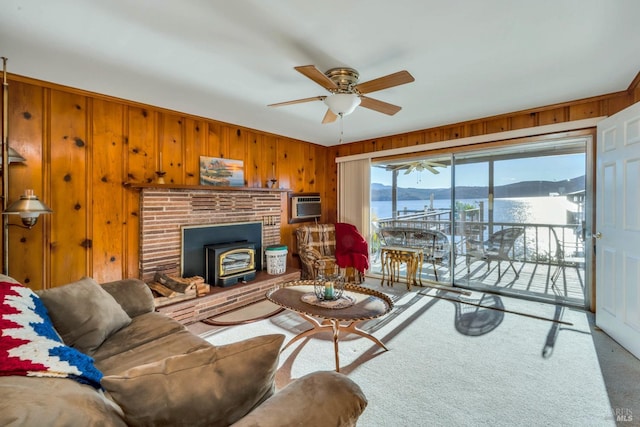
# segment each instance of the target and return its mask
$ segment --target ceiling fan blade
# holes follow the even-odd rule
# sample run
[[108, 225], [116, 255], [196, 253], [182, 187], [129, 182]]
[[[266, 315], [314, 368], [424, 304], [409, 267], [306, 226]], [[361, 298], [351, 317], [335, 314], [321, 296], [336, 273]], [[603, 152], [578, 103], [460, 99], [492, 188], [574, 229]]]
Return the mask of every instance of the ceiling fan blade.
[[393, 115], [400, 111], [401, 107], [375, 99], [366, 97], [364, 96], [360, 96], [361, 101], [360, 106], [380, 112], [389, 115]]
[[333, 113], [330, 109], [327, 109], [327, 111], [322, 121], [323, 124], [334, 122], [337, 118], [337, 115]]
[[435, 174], [439, 174], [440, 172], [436, 169], [428, 165], [424, 165], [424, 167], [432, 173]]
[[307, 65], [305, 66], [300, 66], [294, 67], [296, 70], [307, 77], [323, 87], [328, 90], [338, 89], [338, 86], [330, 79], [313, 65]]
[[325, 96], [315, 96], [317, 97], [313, 97], [295, 100], [277, 103], [267, 105], [270, 107], [275, 107], [289, 105], [308, 102], [315, 101], [322, 101], [327, 97]]
[[441, 163], [429, 161], [425, 161], [424, 164], [427, 165], [434, 167], [439, 167], [444, 168], [448, 167], [446, 165]]
[[404, 173], [404, 175], [407, 175], [411, 173], [415, 168], [414, 166], [409, 166], [411, 167], [408, 167]]
[[400, 85], [412, 82], [416, 79], [407, 71], [403, 70], [389, 75], [372, 80], [356, 85], [354, 89], [358, 91], [361, 94], [365, 94]]

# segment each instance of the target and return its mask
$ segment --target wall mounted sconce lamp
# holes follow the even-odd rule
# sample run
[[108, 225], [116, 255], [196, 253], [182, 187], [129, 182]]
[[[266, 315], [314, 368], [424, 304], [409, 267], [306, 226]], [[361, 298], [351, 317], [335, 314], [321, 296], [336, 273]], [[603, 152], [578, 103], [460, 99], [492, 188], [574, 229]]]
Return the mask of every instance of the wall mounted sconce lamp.
[[[40, 214], [48, 214], [53, 212], [49, 207], [39, 200], [32, 190], [28, 189], [24, 194], [20, 196], [20, 199], [10, 204], [2, 214], [5, 215], [20, 215], [21, 220], [24, 228], [31, 229], [36, 224]], [[17, 224], [8, 224], [12, 226]]]
[[[8, 147], [8, 163], [22, 163], [26, 162], [26, 159], [20, 155], [17, 151], [10, 147]], [[0, 159], [1, 161], [1, 156]]]
[[[20, 199], [8, 205], [9, 183], [9, 164], [26, 162], [26, 159], [9, 146], [8, 88], [6, 63], [7, 65], [7, 57], [1, 57], [2, 63], [2, 111], [0, 149], [0, 165], [2, 180], [0, 195], [2, 207], [2, 256], [3, 260], [2, 267], [2, 273], [8, 275], [9, 271], [9, 226], [15, 226], [30, 229], [37, 223], [39, 215], [52, 213], [51, 209], [39, 200], [32, 190], [26, 190]], [[23, 224], [9, 224], [7, 215], [19, 215]]]

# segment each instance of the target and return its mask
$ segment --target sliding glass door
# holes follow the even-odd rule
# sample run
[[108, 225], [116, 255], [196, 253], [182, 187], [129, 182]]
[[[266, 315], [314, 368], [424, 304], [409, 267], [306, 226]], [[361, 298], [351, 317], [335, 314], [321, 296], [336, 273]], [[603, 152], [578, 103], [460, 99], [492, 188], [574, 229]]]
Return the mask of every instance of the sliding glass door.
[[[583, 306], [585, 289], [585, 250], [584, 246], [586, 179], [586, 139], [578, 139], [507, 147], [454, 155], [456, 206], [464, 209], [457, 217], [456, 229], [461, 230], [461, 244], [458, 248], [455, 275], [455, 285], [479, 290], [530, 297], [534, 299], [550, 300]], [[469, 188], [464, 182], [471, 175], [475, 176], [476, 184]], [[475, 200], [469, 202], [472, 194]]]
[[[372, 228], [371, 232], [372, 264], [371, 273], [381, 275], [383, 266], [381, 256], [381, 249], [388, 247], [403, 247], [418, 248], [422, 250], [423, 262], [416, 272], [418, 281], [436, 281], [449, 284], [452, 279], [451, 257], [453, 213], [451, 184], [452, 180], [451, 155], [432, 156], [372, 163], [371, 180], [371, 212]], [[406, 277], [406, 264], [400, 264], [400, 277]]]
[[[425, 255], [421, 275], [422, 281], [463, 287], [475, 290], [523, 296], [533, 299], [559, 301], [572, 305], [585, 306], [586, 270], [585, 232], [587, 219], [586, 137], [557, 141], [509, 145], [489, 149], [458, 152], [454, 154], [397, 159], [371, 163], [372, 274], [382, 273], [380, 249], [391, 245], [424, 247]], [[410, 231], [415, 229], [442, 232], [447, 238], [446, 256], [422, 242], [410, 239]], [[401, 230], [402, 239], [384, 231]]]

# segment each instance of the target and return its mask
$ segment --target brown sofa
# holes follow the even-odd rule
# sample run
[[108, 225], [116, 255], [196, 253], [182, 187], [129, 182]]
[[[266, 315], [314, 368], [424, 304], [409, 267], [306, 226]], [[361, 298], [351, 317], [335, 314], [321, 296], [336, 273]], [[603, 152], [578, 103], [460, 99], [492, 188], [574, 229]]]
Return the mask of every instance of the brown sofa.
[[[38, 295], [65, 347], [93, 357], [95, 366], [103, 375], [100, 382], [102, 389], [67, 378], [28, 376], [0, 376], [0, 425], [77, 426], [99, 425], [106, 426], [140, 425], [187, 426], [353, 426], [368, 403], [360, 388], [346, 376], [333, 372], [314, 372], [296, 380], [277, 392], [273, 389], [278, 358], [284, 335], [260, 336], [236, 343], [216, 347], [190, 332], [178, 322], [155, 311], [151, 292], [144, 283], [134, 278], [100, 285], [87, 278], [71, 284], [39, 292]], [[13, 279], [0, 275], [1, 287]], [[22, 287], [25, 294], [32, 291]]]

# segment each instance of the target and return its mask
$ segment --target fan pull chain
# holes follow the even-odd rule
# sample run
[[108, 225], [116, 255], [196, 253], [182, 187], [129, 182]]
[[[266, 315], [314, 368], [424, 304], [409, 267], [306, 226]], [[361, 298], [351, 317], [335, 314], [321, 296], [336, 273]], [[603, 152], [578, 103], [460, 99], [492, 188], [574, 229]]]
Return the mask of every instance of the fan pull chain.
[[342, 144], [343, 142], [343, 114], [341, 113], [339, 113], [340, 119], [340, 135], [339, 144]]

